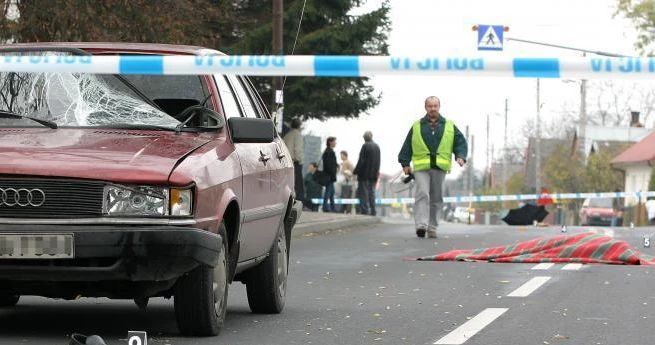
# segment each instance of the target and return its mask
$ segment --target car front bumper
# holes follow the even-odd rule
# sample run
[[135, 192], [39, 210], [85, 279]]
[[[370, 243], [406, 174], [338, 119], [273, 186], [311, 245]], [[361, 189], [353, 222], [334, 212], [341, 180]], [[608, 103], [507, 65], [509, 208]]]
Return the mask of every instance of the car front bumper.
[[26, 225], [0, 224], [0, 238], [7, 234], [30, 236], [42, 234], [73, 234], [74, 257], [61, 259], [37, 258], [0, 258], [0, 280], [23, 281], [65, 282], [100, 281], [165, 281], [177, 278], [201, 264], [215, 266], [222, 247], [222, 236], [207, 231], [188, 227], [164, 226], [98, 225]]

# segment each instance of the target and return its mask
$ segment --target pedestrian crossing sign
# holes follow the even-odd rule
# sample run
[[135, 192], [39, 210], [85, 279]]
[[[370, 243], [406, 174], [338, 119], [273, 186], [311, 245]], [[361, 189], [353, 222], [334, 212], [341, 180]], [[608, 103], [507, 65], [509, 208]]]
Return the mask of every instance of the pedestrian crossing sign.
[[488, 50], [503, 51], [503, 38], [504, 26], [500, 25], [478, 25], [478, 50]]

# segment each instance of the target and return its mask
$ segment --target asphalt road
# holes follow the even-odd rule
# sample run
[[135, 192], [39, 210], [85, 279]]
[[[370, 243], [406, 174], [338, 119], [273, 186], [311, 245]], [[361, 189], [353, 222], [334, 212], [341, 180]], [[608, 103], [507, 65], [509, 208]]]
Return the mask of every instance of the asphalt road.
[[[236, 283], [230, 289], [228, 315], [224, 330], [218, 338], [183, 338], [178, 335], [171, 300], [153, 299], [146, 311], [141, 311], [130, 301], [113, 301], [105, 299], [82, 299], [75, 301], [58, 301], [32, 297], [23, 298], [17, 307], [0, 311], [0, 344], [68, 344], [70, 332], [101, 335], [109, 344], [125, 344], [127, 330], [146, 330], [151, 344], [432, 344], [465, 344], [469, 345], [512, 344], [654, 344], [655, 296], [654, 269], [646, 266], [613, 266], [601, 265], [536, 267], [532, 264], [520, 264], [404, 261], [402, 258], [424, 256], [452, 249], [463, 249], [504, 245], [546, 234], [558, 235], [560, 228], [490, 227], [443, 224], [437, 240], [416, 238], [411, 224], [400, 222], [319, 234], [307, 234], [293, 240], [292, 245], [287, 305], [283, 313], [278, 315], [250, 314], [243, 285]], [[655, 233], [655, 229], [596, 229], [627, 242], [647, 254], [655, 254], [655, 248], [643, 248], [643, 235]], [[584, 230], [579, 228], [568, 228], [569, 234]]]

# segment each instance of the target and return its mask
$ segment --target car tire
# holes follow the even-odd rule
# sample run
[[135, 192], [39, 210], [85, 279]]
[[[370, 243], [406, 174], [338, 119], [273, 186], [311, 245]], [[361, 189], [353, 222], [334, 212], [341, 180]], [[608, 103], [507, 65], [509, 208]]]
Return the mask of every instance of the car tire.
[[226, 229], [223, 222], [218, 232], [222, 239], [222, 246], [217, 265], [213, 268], [202, 264], [180, 278], [176, 284], [174, 294], [174, 307], [178, 328], [183, 336], [214, 336], [219, 334], [225, 320], [227, 308], [228, 286], [229, 279], [228, 274], [228, 251]]
[[4, 295], [0, 295], [0, 307], [10, 307], [15, 306], [18, 302], [20, 298], [20, 295], [6, 295], [2, 294]]
[[262, 263], [252, 269], [248, 274], [246, 285], [248, 301], [252, 313], [275, 314], [280, 313], [283, 309], [285, 304], [288, 270], [288, 250], [285, 232], [281, 229], [278, 234], [277, 240], [272, 247], [268, 256]]

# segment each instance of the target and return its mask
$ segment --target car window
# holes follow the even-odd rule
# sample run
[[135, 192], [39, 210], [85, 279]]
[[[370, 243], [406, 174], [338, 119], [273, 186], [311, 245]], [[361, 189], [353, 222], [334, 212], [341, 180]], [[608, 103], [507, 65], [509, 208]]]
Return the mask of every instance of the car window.
[[249, 93], [253, 102], [257, 107], [260, 113], [263, 117], [270, 118], [270, 113], [268, 109], [258, 93], [257, 93], [256, 89], [252, 83], [248, 78], [242, 77], [238, 79], [240, 79], [244, 87]]
[[220, 94], [221, 102], [223, 106], [226, 118], [235, 117], [239, 117], [243, 116], [242, 112], [235, 98], [233, 89], [232, 88], [226, 79], [226, 77], [222, 75], [214, 76]]
[[601, 198], [597, 198], [593, 199], [590, 199], [589, 207], [604, 208], [612, 208], [612, 201], [611, 199]]
[[251, 98], [245, 90], [244, 91], [243, 85], [237, 77], [233, 76], [229, 76], [228, 78], [230, 81], [232, 86], [236, 92], [244, 112], [245, 116], [251, 118], [258, 118], [262, 116], [257, 112], [255, 107], [252, 102]]

